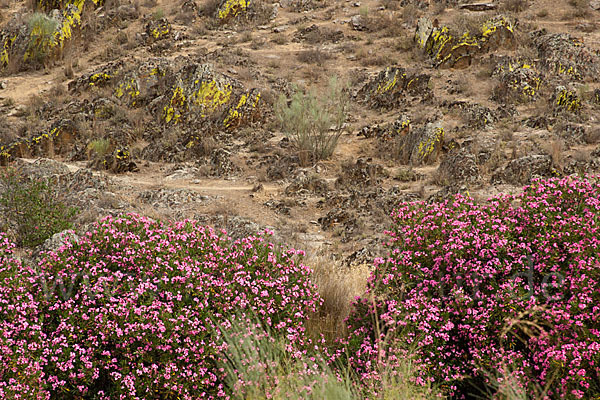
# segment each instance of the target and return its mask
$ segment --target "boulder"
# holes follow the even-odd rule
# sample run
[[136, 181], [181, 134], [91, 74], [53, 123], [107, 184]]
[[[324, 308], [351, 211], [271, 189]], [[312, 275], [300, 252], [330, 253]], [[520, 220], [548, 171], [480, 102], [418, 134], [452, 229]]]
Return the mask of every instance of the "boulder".
[[586, 77], [592, 78], [594, 81], [598, 81], [600, 74], [600, 56], [592, 50], [585, 46], [582, 41], [566, 33], [561, 33], [547, 34], [543, 31], [533, 32], [534, 43], [538, 51], [541, 66], [547, 71], [563, 77], [569, 80], [580, 80]]
[[350, 20], [350, 24], [354, 30], [360, 31], [364, 31], [368, 29], [367, 24], [367, 19], [363, 17], [360, 15], [353, 15]]
[[49, 238], [42, 244], [38, 247], [39, 252], [54, 252], [58, 251], [61, 247], [78, 242], [80, 238], [73, 230], [66, 230], [55, 234]]
[[555, 113], [562, 111], [566, 111], [570, 112], [575, 113], [579, 112], [582, 107], [581, 99], [579, 97], [576, 90], [568, 88], [564, 86], [557, 86], [551, 99]]
[[373, 108], [380, 108], [391, 109], [405, 103], [414, 100], [410, 96], [426, 100], [432, 98], [432, 92], [429, 87], [430, 75], [424, 74], [415, 74], [407, 72], [404, 68], [398, 67], [389, 67], [381, 71], [377, 76], [367, 83], [358, 91], [357, 96], [358, 99]]
[[441, 151], [445, 133], [440, 121], [428, 123], [423, 127], [412, 129], [405, 135], [397, 137], [394, 142], [396, 149], [396, 153], [401, 163], [414, 165], [431, 164], [436, 161]]
[[515, 44], [513, 25], [508, 19], [499, 16], [486, 21], [481, 27], [480, 32], [473, 33], [469, 32], [455, 33], [445, 26], [438, 26], [425, 17], [418, 20], [415, 36], [415, 41], [418, 47], [422, 48], [432, 59], [436, 67], [447, 68], [467, 68], [471, 63], [473, 58], [476, 54], [504, 47], [509, 48], [514, 48]]
[[337, 188], [354, 187], [367, 187], [377, 185], [381, 182], [381, 178], [387, 176], [387, 175], [383, 167], [379, 164], [373, 163], [371, 159], [359, 158], [355, 164], [350, 164], [343, 167], [342, 172], [336, 181], [335, 185]]
[[437, 177], [438, 181], [442, 182], [446, 185], [469, 184], [473, 184], [479, 182], [481, 178], [476, 156], [470, 152], [467, 148], [455, 148], [448, 153], [442, 160], [437, 170]]
[[285, 189], [285, 194], [288, 195], [315, 194], [321, 194], [326, 193], [329, 189], [327, 182], [310, 170], [300, 169], [296, 173], [290, 184]]
[[501, 171], [495, 174], [492, 178], [492, 183], [507, 183], [517, 185], [524, 185], [529, 183], [532, 178], [537, 177], [550, 177], [557, 174], [556, 170], [554, 169], [551, 157], [547, 155], [529, 155], [510, 161], [506, 167]]
[[230, 107], [223, 118], [222, 125], [226, 130], [231, 131], [239, 127], [248, 125], [260, 119], [261, 119], [261, 102], [260, 104], [261, 95], [259, 90], [254, 88], [247, 92], [241, 94], [237, 100], [233, 101]]
[[216, 12], [218, 20], [222, 23], [226, 23], [239, 16], [247, 12], [249, 5], [250, 1], [246, 0], [221, 0]]
[[166, 39], [172, 36], [172, 28], [170, 22], [165, 18], [161, 18], [157, 20], [153, 19], [146, 23], [145, 27], [145, 31], [148, 43], [153, 43], [153, 42]]
[[544, 75], [539, 70], [534, 62], [523, 60], [507, 60], [503, 63], [499, 63], [493, 73], [500, 81], [493, 89], [492, 99], [500, 103], [513, 102], [526, 102], [535, 101], [538, 97], [541, 84], [544, 79]]

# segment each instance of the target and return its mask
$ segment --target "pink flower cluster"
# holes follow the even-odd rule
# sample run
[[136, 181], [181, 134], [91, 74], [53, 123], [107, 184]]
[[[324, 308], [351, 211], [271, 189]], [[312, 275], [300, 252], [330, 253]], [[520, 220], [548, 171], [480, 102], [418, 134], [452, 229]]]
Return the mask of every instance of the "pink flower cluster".
[[77, 243], [69, 243], [57, 251], [46, 254], [35, 271], [22, 265], [5, 255], [0, 263], [0, 310], [4, 316], [0, 325], [1, 346], [0, 375], [0, 398], [49, 398], [50, 393], [76, 398], [121, 399], [170, 398], [190, 399], [227, 397], [224, 383], [224, 371], [218, 367], [223, 351], [222, 330], [227, 328], [235, 316], [254, 315], [274, 334], [285, 337], [292, 344], [301, 342], [308, 314], [317, 310], [321, 300], [309, 278], [311, 270], [297, 261], [302, 251], [274, 247], [262, 236], [250, 237], [234, 242], [223, 232], [218, 233], [193, 221], [184, 221], [166, 225], [132, 214], [116, 218], [107, 217]]
[[480, 205], [460, 195], [442, 203], [406, 203], [393, 213], [394, 229], [388, 233], [390, 252], [388, 259], [378, 259], [365, 296], [356, 300], [354, 313], [348, 319], [350, 335], [347, 341], [350, 362], [365, 380], [377, 381], [382, 365], [392, 369], [405, 351], [416, 351], [420, 368], [417, 382], [438, 384], [458, 398], [495, 392], [499, 381], [508, 377], [519, 383], [526, 393], [542, 392], [546, 387], [548, 398], [575, 399], [600, 397], [600, 185], [597, 178], [570, 178], [533, 181], [521, 194], [495, 197]]

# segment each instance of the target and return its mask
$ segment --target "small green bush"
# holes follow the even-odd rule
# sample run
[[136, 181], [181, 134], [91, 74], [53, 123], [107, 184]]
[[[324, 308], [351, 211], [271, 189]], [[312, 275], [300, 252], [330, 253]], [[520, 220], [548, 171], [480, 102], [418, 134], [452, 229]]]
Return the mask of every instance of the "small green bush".
[[16, 244], [27, 247], [34, 247], [39, 245], [56, 233], [72, 228], [72, 220], [77, 212], [75, 208], [68, 207], [59, 200], [55, 191], [50, 187], [50, 183], [46, 180], [32, 179], [23, 176], [14, 170], [10, 169], [0, 173], [0, 211], [2, 215], [0, 222], [0, 230], [13, 233]]
[[35, 63], [44, 64], [51, 54], [53, 49], [56, 45], [55, 40], [55, 36], [59, 25], [58, 21], [42, 13], [33, 13], [28, 22], [30, 34], [29, 42], [25, 56], [25, 61], [30, 60]]
[[90, 157], [93, 154], [101, 159], [105, 157], [110, 151], [111, 145], [109, 139], [97, 139], [90, 142], [87, 147], [88, 153]]
[[330, 157], [334, 151], [342, 131], [343, 125], [346, 119], [346, 112], [347, 98], [337, 78], [333, 76], [330, 80], [326, 95], [320, 98], [313, 92], [305, 93], [298, 91], [293, 95], [290, 102], [284, 95], [280, 96], [275, 105], [275, 113], [283, 131], [291, 140], [299, 152], [301, 164], [306, 165]]

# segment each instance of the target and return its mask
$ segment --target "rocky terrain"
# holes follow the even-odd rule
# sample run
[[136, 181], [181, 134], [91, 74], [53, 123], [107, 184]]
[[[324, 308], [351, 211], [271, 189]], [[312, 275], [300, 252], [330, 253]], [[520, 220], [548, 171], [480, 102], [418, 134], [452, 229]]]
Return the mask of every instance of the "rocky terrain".
[[[81, 230], [100, 217], [133, 211], [163, 220], [195, 219], [242, 237], [268, 226], [279, 240], [316, 253], [330, 254], [350, 268], [368, 264], [379, 254], [383, 233], [390, 225], [390, 213], [400, 202], [416, 200], [441, 201], [460, 191], [482, 202], [493, 194], [516, 192], [532, 178], [600, 172], [600, 5], [599, 1], [503, 0], [483, 4], [448, 0], [282, 0], [278, 2], [263, 0], [144, 0], [57, 0], [7, 1], [0, 2], [0, 164], [18, 169], [28, 175], [52, 179], [68, 204], [78, 208], [76, 227]], [[317, 97], [324, 96], [332, 75], [345, 84], [346, 116], [333, 155], [319, 160], [307, 157], [281, 128], [274, 108], [280, 95], [291, 98], [296, 90], [314, 91]]]

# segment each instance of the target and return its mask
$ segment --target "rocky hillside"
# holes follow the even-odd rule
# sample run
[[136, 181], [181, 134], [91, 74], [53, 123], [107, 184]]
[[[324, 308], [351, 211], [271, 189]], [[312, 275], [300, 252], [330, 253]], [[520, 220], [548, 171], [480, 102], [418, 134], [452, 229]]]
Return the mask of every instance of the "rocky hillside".
[[[76, 226], [83, 227], [100, 217], [132, 211], [166, 220], [192, 218], [242, 236], [270, 226], [279, 240], [335, 255], [350, 266], [368, 263], [379, 253], [380, 236], [390, 225], [390, 212], [401, 202], [415, 200], [439, 201], [461, 191], [481, 202], [493, 194], [515, 192], [534, 177], [549, 177], [600, 172], [600, 2], [593, 0], [503, 0], [481, 3], [446, 0], [279, 0], [182, 0], [54, 0], [0, 1], [0, 165], [14, 167], [28, 175], [53, 179], [67, 204], [78, 207]], [[321, 121], [319, 133], [336, 142], [331, 155], [307, 149], [290, 131], [313, 119]], [[295, 93], [308, 93], [321, 114], [307, 114], [295, 122], [281, 112], [293, 109]], [[343, 118], [330, 126], [320, 119], [334, 104]], [[335, 76], [343, 89], [331, 98], [330, 80]]]

